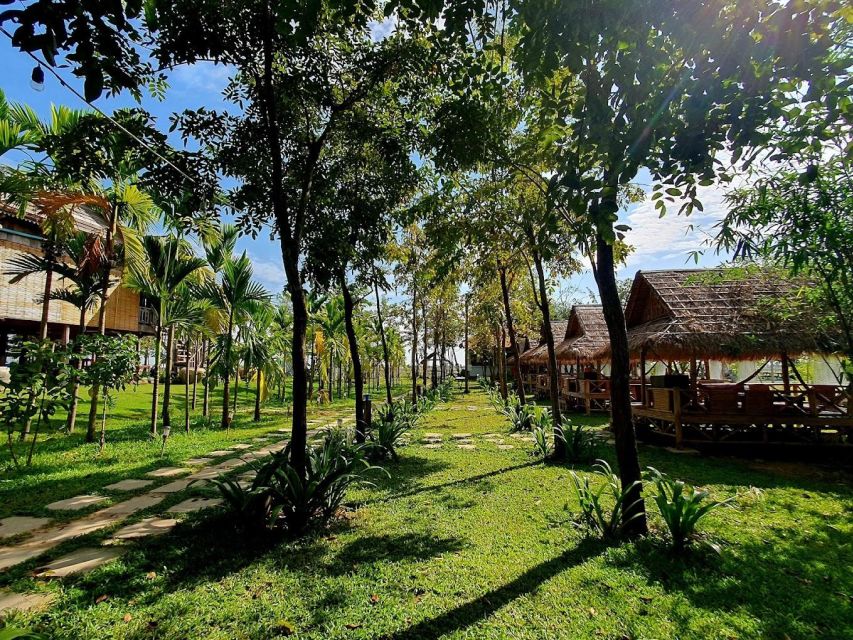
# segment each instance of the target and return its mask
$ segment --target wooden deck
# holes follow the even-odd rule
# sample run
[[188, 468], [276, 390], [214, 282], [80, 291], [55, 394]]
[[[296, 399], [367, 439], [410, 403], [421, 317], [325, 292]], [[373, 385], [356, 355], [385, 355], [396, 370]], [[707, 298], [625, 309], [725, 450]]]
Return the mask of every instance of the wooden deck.
[[704, 387], [700, 384], [695, 395], [688, 390], [671, 388], [646, 388], [645, 401], [634, 405], [633, 412], [639, 435], [651, 433], [671, 438], [676, 446], [693, 445], [704, 443], [765, 444], [773, 442], [796, 443], [849, 444], [853, 429], [853, 421], [846, 392], [840, 387], [825, 385], [812, 387], [792, 386], [786, 390], [773, 385], [708, 385]]

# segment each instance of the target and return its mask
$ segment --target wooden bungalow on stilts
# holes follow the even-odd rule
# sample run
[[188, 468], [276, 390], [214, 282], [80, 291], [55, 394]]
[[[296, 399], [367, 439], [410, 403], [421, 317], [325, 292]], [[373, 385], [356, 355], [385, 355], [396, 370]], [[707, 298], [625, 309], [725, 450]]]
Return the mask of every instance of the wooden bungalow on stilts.
[[[547, 399], [550, 395], [550, 389], [547, 345], [543, 331], [537, 346], [527, 351], [519, 357], [522, 370], [522, 375], [526, 391], [532, 394], [539, 399]], [[567, 321], [551, 321], [551, 330], [556, 342], [560, 337], [565, 335], [567, 325]]]
[[[848, 392], [840, 385], [817, 385], [806, 383], [791, 357], [807, 354], [827, 353], [831, 348], [808, 307], [784, 303], [796, 299], [808, 284], [787, 279], [778, 272], [755, 268], [719, 269], [697, 270], [643, 271], [636, 274], [625, 310], [631, 356], [639, 360], [641, 373], [639, 398], [632, 409], [640, 438], [672, 442], [678, 447], [689, 446], [732, 451], [731, 446], [815, 444], [849, 444], [853, 426]], [[737, 382], [710, 379], [709, 361], [765, 361], [751, 376]], [[757, 377], [769, 361], [781, 361], [781, 383], [760, 382]], [[648, 364], [654, 361], [667, 365], [667, 375], [646, 377]]]
[[560, 390], [562, 403], [565, 408], [581, 409], [588, 415], [594, 410], [606, 411], [609, 405], [610, 393], [610, 382], [604, 371], [607, 359], [599, 355], [609, 342], [609, 337], [601, 305], [574, 305], [571, 310], [564, 338], [556, 347], [557, 360], [561, 370]]

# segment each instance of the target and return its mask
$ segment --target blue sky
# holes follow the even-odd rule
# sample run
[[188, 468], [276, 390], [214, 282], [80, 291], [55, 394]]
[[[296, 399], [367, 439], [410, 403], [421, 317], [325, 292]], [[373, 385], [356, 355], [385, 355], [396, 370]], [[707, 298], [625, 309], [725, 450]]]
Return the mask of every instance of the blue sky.
[[[713, 230], [713, 225], [724, 214], [723, 191], [715, 187], [703, 188], [702, 199], [705, 211], [686, 218], [670, 214], [661, 220], [649, 201], [633, 205], [621, 214], [622, 221], [632, 227], [627, 240], [636, 248], [625, 267], [620, 270], [619, 277], [632, 277], [638, 269], [677, 268], [694, 265], [686, 262], [689, 251], [700, 248], [702, 242]], [[166, 99], [162, 102], [146, 97], [141, 105], [155, 116], [164, 132], [168, 127], [168, 116], [174, 112], [202, 106], [219, 110], [226, 106], [221, 97], [221, 92], [227, 82], [228, 69], [210, 64], [180, 67], [170, 74]], [[7, 38], [0, 38], [0, 62], [4, 71], [0, 86], [10, 101], [29, 103], [43, 118], [48, 115], [51, 103], [80, 108], [87, 106], [47, 73], [44, 90], [38, 92], [31, 86], [30, 79], [33, 63], [29, 57], [13, 49]], [[269, 233], [261, 233], [257, 239], [241, 238], [238, 248], [246, 251], [253, 261], [257, 278], [271, 291], [279, 292], [285, 284], [278, 243], [269, 239]], [[123, 95], [113, 99], [104, 97], [97, 102], [97, 106], [108, 113], [119, 107], [136, 105], [130, 96]], [[572, 279], [571, 285], [582, 290], [595, 288], [591, 274], [587, 272]], [[720, 258], [710, 252], [699, 261], [703, 267], [720, 263]], [[82, 83], [65, 70], [59, 71], [70, 84], [82, 91]], [[651, 188], [649, 176], [640, 175], [638, 180], [647, 190]], [[173, 143], [178, 146], [181, 141], [173, 134]]]

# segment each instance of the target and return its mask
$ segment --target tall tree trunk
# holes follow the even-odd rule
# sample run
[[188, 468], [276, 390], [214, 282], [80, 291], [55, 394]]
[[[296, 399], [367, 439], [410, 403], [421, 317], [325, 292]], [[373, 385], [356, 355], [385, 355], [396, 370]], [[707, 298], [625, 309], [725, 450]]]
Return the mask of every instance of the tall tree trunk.
[[158, 324], [156, 328], [154, 352], [154, 372], [152, 394], [151, 414], [150, 423], [150, 433], [155, 436], [157, 435], [158, 412], [159, 402], [158, 391], [159, 393], [159, 383], [162, 335], [162, 327]]
[[253, 418], [254, 422], [259, 422], [261, 418], [261, 396], [262, 378], [263, 374], [261, 369], [258, 365], [257, 370], [256, 395], [255, 401], [254, 414]]
[[534, 249], [532, 253], [537, 274], [539, 294], [539, 302], [543, 323], [543, 332], [546, 342], [548, 357], [549, 386], [554, 436], [554, 457], [559, 460], [566, 458], [566, 448], [565, 441], [562, 435], [562, 419], [559, 398], [559, 372], [557, 368], [554, 337], [551, 325], [550, 305], [542, 260], [538, 251]]
[[422, 385], [425, 393], [427, 386], [428, 352], [428, 338], [426, 318], [427, 318], [426, 303], [422, 300], [422, 317], [423, 321], [422, 325], [423, 329], [423, 355], [422, 378]]
[[389, 354], [382, 313], [380, 297], [379, 293], [378, 280], [374, 282], [376, 302], [377, 316], [380, 331], [380, 335], [383, 352], [384, 374], [386, 394], [386, 401], [389, 406], [392, 404], [391, 380]]
[[293, 333], [291, 353], [293, 370], [292, 383], [293, 412], [291, 442], [291, 464], [300, 477], [305, 477], [307, 437], [307, 404], [308, 400], [307, 377], [304, 348], [308, 322], [308, 312], [299, 271], [298, 256], [292, 254], [291, 246], [283, 247], [284, 263], [293, 310]]
[[197, 387], [198, 376], [200, 367], [201, 356], [203, 353], [203, 343], [201, 346], [197, 339], [194, 343], [194, 373], [191, 408], [194, 410], [196, 409]]
[[505, 266], [500, 266], [499, 271], [505, 318], [510, 342], [510, 346], [513, 357], [512, 373], [516, 384], [516, 389], [519, 399], [522, 404], [526, 403], [525, 393], [520, 363], [520, 355], [516, 335], [511, 307]]
[[364, 421], [363, 378], [362, 365], [358, 349], [357, 338], [354, 326], [354, 302], [346, 280], [346, 274], [342, 272], [339, 277], [344, 302], [345, 320], [345, 327], [352, 366], [355, 389], [356, 440], [360, 443], [365, 441], [368, 426]]
[[[75, 429], [79, 400], [78, 396], [80, 373], [82, 370], [83, 358], [78, 344], [73, 350], [78, 354], [76, 359], [75, 366], [76, 370], [71, 380], [69, 389], [71, 401], [67, 418], [66, 425], [68, 433], [72, 433]], [[82, 336], [85, 332], [85, 316], [86, 312], [85, 307], [80, 310], [79, 327], [79, 335]]]
[[162, 419], [164, 428], [171, 426], [170, 415], [171, 387], [171, 376], [174, 365], [174, 326], [170, 326], [167, 332], [166, 359], [165, 368], [165, 378], [163, 392]]
[[418, 399], [417, 391], [418, 383], [417, 353], [418, 349], [418, 334], [417, 311], [417, 285], [413, 281], [412, 304], [412, 341], [411, 364], [412, 388], [412, 401], [413, 405], [417, 403]]
[[469, 295], [466, 293], [465, 300], [465, 307], [464, 311], [465, 315], [464, 324], [464, 374], [465, 378], [464, 383], [464, 393], [469, 393], [469, 378], [470, 378], [468, 370], [469, 366]]
[[334, 356], [330, 348], [329, 357], [329, 368], [327, 377], [328, 379], [328, 386], [329, 402], [331, 403], [334, 399]]
[[240, 359], [238, 356], [235, 366], [235, 382], [233, 399], [233, 403], [232, 416], [236, 418], [238, 402], [240, 375]]
[[226, 429], [230, 429], [231, 422], [230, 409], [230, 365], [232, 345], [233, 319], [233, 311], [229, 311], [229, 315], [227, 327], [224, 361], [223, 390], [223, 398], [221, 424], [221, 428]]
[[505, 353], [503, 347], [504, 341], [503, 327], [500, 330], [495, 332], [496, 348], [495, 354], [497, 362], [497, 367], [499, 380], [498, 380], [501, 397], [506, 400], [508, 396], [508, 391], [506, 383], [506, 368]]
[[210, 364], [210, 341], [205, 337], [204, 344], [205, 372], [203, 383], [203, 400], [202, 413], [205, 418], [209, 416], [209, 402], [210, 380], [211, 371]]
[[[610, 386], [611, 390], [611, 420], [614, 433], [617, 460], [622, 487], [626, 487], [641, 479], [641, 473], [632, 416], [629, 378], [630, 364], [626, 324], [616, 283], [613, 247], [599, 232], [596, 236], [596, 261], [594, 273], [610, 338], [611, 352]], [[626, 504], [633, 505], [622, 514], [628, 535], [642, 535], [648, 531], [640, 484], [628, 493]]]
[[184, 423], [185, 431], [188, 435], [190, 432], [190, 408], [189, 375], [190, 370], [189, 367], [189, 361], [187, 360], [185, 371], [184, 389], [185, 393], [184, 406]]
[[[109, 262], [104, 268], [107, 272], [102, 286], [100, 298], [100, 306], [98, 318], [98, 329], [101, 336], [106, 334], [106, 306], [109, 293], [109, 272], [115, 254], [114, 237], [117, 231], [118, 217], [118, 204], [114, 201], [110, 208], [110, 220], [106, 233], [105, 252]], [[90, 391], [91, 402], [87, 425], [86, 442], [94, 442], [97, 428], [99, 397], [100, 388], [96, 384]]]
[[[48, 326], [50, 306], [51, 301], [50, 297], [53, 279], [53, 269], [48, 269], [45, 273], [45, 284], [43, 294], [42, 312], [40, 326], [40, 340], [46, 340], [48, 336]], [[51, 262], [54, 258], [53, 252], [46, 252], [45, 258]]]

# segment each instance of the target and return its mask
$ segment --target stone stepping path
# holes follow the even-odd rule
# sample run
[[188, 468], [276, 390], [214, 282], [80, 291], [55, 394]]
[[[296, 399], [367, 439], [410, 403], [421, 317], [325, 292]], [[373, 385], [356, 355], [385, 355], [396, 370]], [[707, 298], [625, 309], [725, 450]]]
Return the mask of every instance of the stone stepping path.
[[0, 519], [0, 538], [4, 538], [29, 533], [45, 526], [50, 522], [50, 518], [42, 518], [23, 516], [14, 516]]
[[253, 445], [245, 443], [239, 443], [241, 444], [237, 444], [230, 447], [231, 450], [237, 450], [239, 451], [244, 450], [251, 449]]
[[[0, 571], [43, 555], [65, 541], [94, 533], [114, 526], [133, 514], [156, 506], [170, 494], [186, 489], [195, 481], [203, 482], [249, 463], [248, 458], [231, 458], [212, 466], [205, 466], [212, 458], [233, 455], [236, 450], [250, 450], [254, 445], [241, 443], [227, 450], [218, 450], [204, 456], [185, 461], [184, 465], [204, 467], [192, 473], [187, 467], [163, 467], [145, 473], [149, 478], [175, 479], [167, 484], [71, 521], [51, 524], [49, 518], [12, 517], [0, 520], [0, 539], [29, 532], [33, 535], [17, 545], [0, 546]], [[114, 548], [84, 548], [57, 559], [39, 569], [37, 576], [58, 578], [91, 570], [120, 556], [123, 550]], [[121, 540], [130, 540], [166, 532], [174, 526], [172, 518], [150, 517], [120, 529], [108, 540], [108, 544]], [[223, 500], [216, 498], [191, 498], [173, 506], [166, 512], [177, 514], [191, 513], [220, 505]], [[290, 433], [290, 428], [284, 428], [263, 437], [255, 438], [255, 442], [267, 442], [266, 446], [246, 454], [252, 457], [266, 456], [282, 449], [288, 444], [289, 438], [269, 444], [269, 440]], [[54, 507], [82, 509], [109, 499], [95, 494], [70, 498], [52, 503]], [[132, 491], [150, 486], [155, 481], [148, 479], [127, 479], [105, 486], [109, 491]], [[0, 607], [7, 597], [13, 608], [25, 608], [30, 598], [40, 594], [17, 594], [0, 590]], [[241, 481], [248, 483], [254, 476], [254, 470], [241, 475]], [[354, 419], [348, 418], [343, 423], [354, 423]], [[175, 478], [190, 473], [186, 478]]]
[[164, 496], [151, 493], [147, 493], [124, 501], [102, 510], [96, 513], [112, 518], [121, 517], [125, 517], [137, 512], [158, 505], [164, 498]]
[[457, 445], [459, 449], [468, 450], [474, 450], [476, 449], [476, 445], [472, 444], [461, 444]]
[[469, 439], [473, 437], [473, 434], [469, 433], [456, 433], [451, 436], [454, 440], [465, 440]]
[[497, 448], [501, 450], [509, 450], [514, 449], [514, 445], [501, 444], [497, 444]]
[[35, 570], [34, 576], [42, 578], [63, 578], [71, 575], [89, 572], [120, 557], [124, 553], [124, 549], [114, 548], [80, 548]]
[[425, 443], [424, 448], [431, 449], [438, 449], [442, 448], [442, 444], [438, 443], [432, 443], [430, 444], [426, 444]]
[[167, 513], [182, 514], [193, 513], [200, 510], [217, 506], [221, 504], [222, 500], [218, 498], [190, 498], [171, 507], [167, 511]]
[[51, 604], [55, 598], [55, 595], [51, 593], [30, 593], [28, 594], [16, 593], [3, 590], [0, 593], [0, 615], [16, 611], [31, 611], [45, 608]]
[[105, 486], [103, 489], [113, 491], [132, 491], [147, 487], [153, 484], [155, 480], [135, 479], [127, 479]]
[[124, 527], [115, 532], [111, 538], [106, 543], [111, 544], [119, 541], [130, 540], [151, 536], [164, 534], [169, 531], [178, 524], [178, 520], [170, 518], [150, 517], [138, 522]]
[[182, 491], [188, 488], [190, 484], [195, 483], [200, 485], [205, 483], [207, 481], [190, 478], [184, 478], [172, 482], [152, 490], [151, 494], [169, 494]]
[[166, 467], [158, 469], [146, 473], [146, 476], [158, 478], [168, 478], [182, 475], [189, 472], [188, 469], [180, 467]]
[[81, 510], [100, 503], [106, 501], [106, 497], [98, 495], [81, 495], [47, 504], [45, 508], [52, 511], [74, 511]]

